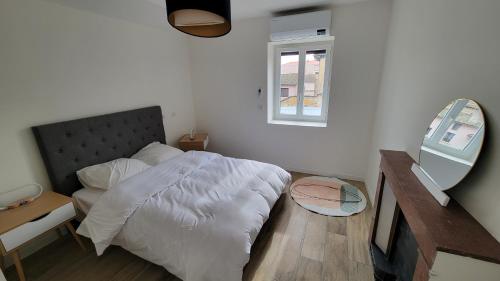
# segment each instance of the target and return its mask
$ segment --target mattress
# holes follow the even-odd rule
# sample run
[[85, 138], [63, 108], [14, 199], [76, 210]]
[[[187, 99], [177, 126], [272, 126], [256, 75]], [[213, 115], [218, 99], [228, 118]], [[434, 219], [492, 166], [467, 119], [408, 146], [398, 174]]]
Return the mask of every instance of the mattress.
[[79, 210], [85, 214], [87, 214], [96, 201], [97, 202], [101, 195], [105, 193], [105, 190], [103, 190], [95, 188], [83, 188], [73, 193], [72, 197], [78, 210]]
[[286, 187], [291, 181], [291, 174], [274, 165], [248, 160], [231, 158], [210, 152], [190, 151], [177, 156], [174, 160], [165, 161], [123, 181], [104, 193], [95, 203], [77, 230], [78, 234], [91, 238], [98, 255], [102, 255], [106, 248], [112, 244], [118, 245], [144, 259], [161, 266], [181, 279], [187, 281], [242, 281], [243, 269], [249, 260], [251, 247], [276, 202]]

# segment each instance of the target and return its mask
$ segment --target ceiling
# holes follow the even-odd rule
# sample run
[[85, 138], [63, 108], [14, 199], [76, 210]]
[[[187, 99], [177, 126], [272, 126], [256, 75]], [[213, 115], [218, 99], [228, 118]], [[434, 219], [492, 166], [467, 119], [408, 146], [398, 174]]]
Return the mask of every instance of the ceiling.
[[[318, 6], [359, 2], [364, 0], [231, 0], [232, 14], [233, 19], [241, 19], [265, 16], [280, 11], [301, 8], [314, 6]], [[146, 0], [146, 1], [165, 8], [165, 0]]]
[[[108, 16], [131, 21], [138, 23], [162, 27], [167, 27], [166, 23], [165, 0], [43, 0], [75, 8], [89, 11]], [[365, 1], [367, 0], [232, 0], [231, 3], [232, 16], [233, 20], [257, 17], [268, 16], [280, 11], [336, 4], [345, 4]]]

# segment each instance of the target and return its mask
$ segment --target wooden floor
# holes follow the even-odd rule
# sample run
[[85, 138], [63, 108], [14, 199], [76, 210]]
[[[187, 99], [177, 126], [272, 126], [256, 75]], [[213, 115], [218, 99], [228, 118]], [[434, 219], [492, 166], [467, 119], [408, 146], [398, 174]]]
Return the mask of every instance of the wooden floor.
[[[373, 273], [368, 250], [368, 237], [371, 212], [369, 205], [363, 213], [346, 218], [327, 217], [310, 212], [300, 207], [288, 195], [280, 212], [274, 216], [264, 232], [258, 238], [252, 251], [251, 260], [245, 269], [243, 281], [259, 281], [326, 280], [373, 281]], [[180, 280], [162, 268], [137, 257], [118, 247], [113, 246], [107, 250], [103, 256], [97, 257], [94, 251], [82, 252], [74, 240], [67, 236], [51, 244], [22, 261], [28, 280], [38, 281], [81, 280], [87, 281], [150, 280]], [[17, 276], [13, 267], [9, 267], [6, 273], [7, 280], [17, 280]], [[307, 175], [293, 172], [294, 181]], [[351, 181], [350, 182], [365, 191], [363, 183]], [[90, 240], [85, 241], [90, 248]]]

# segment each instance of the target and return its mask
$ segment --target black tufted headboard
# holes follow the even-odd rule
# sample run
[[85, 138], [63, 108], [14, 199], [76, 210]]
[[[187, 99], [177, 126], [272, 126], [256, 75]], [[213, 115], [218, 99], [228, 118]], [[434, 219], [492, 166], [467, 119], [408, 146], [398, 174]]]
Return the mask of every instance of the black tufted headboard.
[[77, 178], [76, 171], [85, 167], [113, 160], [118, 158], [129, 157], [146, 145], [155, 141], [165, 143], [165, 135], [160, 106], [150, 107], [81, 119], [33, 127], [32, 128], [54, 190], [59, 193], [70, 196], [82, 187]]

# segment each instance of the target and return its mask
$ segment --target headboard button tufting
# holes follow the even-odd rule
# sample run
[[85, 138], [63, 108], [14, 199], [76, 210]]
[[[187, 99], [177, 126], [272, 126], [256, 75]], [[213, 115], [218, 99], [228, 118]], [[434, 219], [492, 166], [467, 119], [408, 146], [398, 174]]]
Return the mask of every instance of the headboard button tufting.
[[54, 191], [70, 196], [74, 192], [83, 186], [76, 184], [77, 180], [76, 171], [84, 166], [88, 166], [106, 162], [118, 157], [129, 157], [145, 146], [154, 141], [165, 143], [165, 134], [161, 110], [159, 106], [150, 107], [109, 114], [56, 123], [37, 126], [32, 128], [44, 162]]

